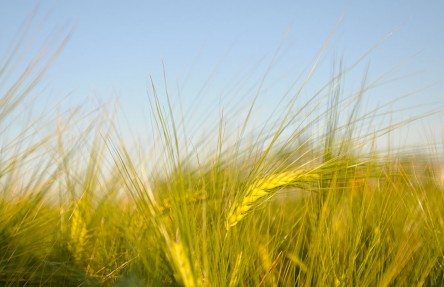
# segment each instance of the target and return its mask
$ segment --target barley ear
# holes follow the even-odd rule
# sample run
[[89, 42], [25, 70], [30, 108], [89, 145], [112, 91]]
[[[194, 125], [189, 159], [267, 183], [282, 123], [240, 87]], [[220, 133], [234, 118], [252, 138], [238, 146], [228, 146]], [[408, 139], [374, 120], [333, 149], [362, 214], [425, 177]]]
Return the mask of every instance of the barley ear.
[[236, 260], [234, 268], [231, 274], [231, 278], [229, 283], [229, 287], [234, 287], [238, 285], [239, 276], [239, 272], [242, 256], [242, 252], [240, 252], [237, 257]]
[[187, 255], [186, 255], [184, 247], [181, 241], [176, 242], [174, 241], [167, 242], [173, 265], [176, 270], [176, 278], [183, 283], [184, 287], [193, 287], [197, 286], [191, 266], [190, 262]]
[[81, 262], [84, 254], [84, 249], [86, 242], [87, 229], [86, 224], [78, 207], [76, 207], [73, 212], [71, 218], [70, 241], [68, 248], [73, 255], [76, 262], [79, 263]]
[[268, 176], [253, 182], [248, 188], [245, 196], [239, 205], [234, 204], [230, 210], [226, 222], [226, 227], [227, 231], [238, 223], [254, 209], [260, 201], [262, 199], [274, 195], [276, 189], [279, 188], [292, 185], [298, 183], [311, 182], [319, 179], [319, 175], [313, 172], [309, 172], [302, 170], [285, 172]]

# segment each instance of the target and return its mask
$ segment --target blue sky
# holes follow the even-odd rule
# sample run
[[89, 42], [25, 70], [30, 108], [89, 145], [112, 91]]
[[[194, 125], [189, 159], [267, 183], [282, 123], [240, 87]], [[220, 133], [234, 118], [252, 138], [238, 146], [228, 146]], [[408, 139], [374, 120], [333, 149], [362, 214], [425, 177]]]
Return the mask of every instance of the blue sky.
[[[278, 48], [280, 53], [269, 79], [274, 93], [264, 93], [261, 102], [265, 108], [275, 102], [278, 95], [303, 71], [309, 68], [317, 52], [332, 31], [336, 32], [313, 82], [314, 87], [330, 76], [332, 59], [342, 57], [346, 63], [352, 63], [383, 38], [390, 34], [364, 61], [364, 66], [370, 63], [370, 75], [375, 77], [394, 68], [389, 77], [402, 79], [380, 88], [372, 101], [385, 102], [409, 92], [434, 85], [405, 101], [407, 107], [425, 103], [435, 103], [429, 107], [443, 106], [444, 70], [444, 34], [443, 1], [398, 0], [388, 1], [154, 1], [81, 1], [40, 1], [36, 23], [33, 28], [42, 38], [53, 29], [66, 25], [73, 28], [72, 39], [45, 79], [45, 85], [51, 89], [45, 96], [55, 98], [70, 94], [70, 104], [89, 102], [92, 97], [105, 102], [118, 98], [127, 118], [137, 126], [145, 120], [147, 101], [146, 88], [150, 74], [159, 86], [163, 85], [163, 62], [172, 91], [178, 89], [184, 102], [193, 103], [193, 98], [202, 90], [199, 108], [204, 111], [214, 102], [224, 97], [231, 99], [248, 94], [248, 83], [260, 78]], [[23, 0], [12, 1], [0, 0], [0, 52], [4, 53], [16, 35], [21, 23], [28, 17], [35, 5]], [[234, 82], [249, 73], [253, 75], [250, 80], [245, 80], [245, 94], [240, 88], [236, 96]], [[361, 68], [355, 74], [350, 76], [351, 80], [359, 80]], [[338, 25], [339, 19], [343, 16], [342, 22]], [[439, 121], [433, 124], [439, 128]]]

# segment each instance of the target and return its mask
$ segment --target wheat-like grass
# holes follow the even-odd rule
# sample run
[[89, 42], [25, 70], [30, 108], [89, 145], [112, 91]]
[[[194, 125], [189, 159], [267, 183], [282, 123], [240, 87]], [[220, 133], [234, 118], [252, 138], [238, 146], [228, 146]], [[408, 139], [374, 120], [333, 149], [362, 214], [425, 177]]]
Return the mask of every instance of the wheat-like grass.
[[[192, 204], [202, 202], [208, 199], [208, 198], [207, 194], [201, 193], [196, 193], [192, 194], [188, 193], [184, 195], [184, 202], [187, 204]], [[157, 209], [159, 213], [160, 214], [164, 214], [172, 210], [173, 205], [172, 201], [174, 201], [170, 198], [166, 198], [158, 207]]]
[[70, 240], [69, 249], [72, 253], [76, 262], [81, 263], [84, 252], [84, 248], [86, 243], [87, 230], [85, 222], [82, 217], [81, 213], [78, 207], [76, 207], [73, 212], [71, 218]]
[[303, 170], [296, 171], [292, 171], [275, 174], [265, 177], [254, 182], [249, 186], [246, 195], [240, 204], [232, 207], [227, 217], [226, 224], [226, 229], [228, 230], [239, 222], [256, 206], [259, 201], [265, 197], [273, 195], [275, 190], [278, 188], [288, 186], [296, 183], [311, 182], [320, 178], [319, 174]]
[[272, 286], [277, 286], [275, 277], [272, 270], [274, 265], [272, 260], [267, 249], [264, 245], [260, 244], [258, 247], [258, 251], [263, 268], [265, 273], [263, 278], [262, 280], [268, 279], [267, 280], [267, 285]]
[[295, 254], [287, 254], [286, 257], [296, 266], [304, 273], [310, 272], [309, 271], [307, 265]]
[[242, 261], [242, 252], [240, 252], [237, 257], [236, 260], [234, 268], [232, 272], [231, 278], [229, 283], [229, 287], [233, 287], [238, 286], [239, 274], [240, 265]]
[[196, 283], [189, 259], [188, 258], [185, 253], [184, 245], [179, 241], [177, 242], [171, 241], [167, 243], [171, 256], [172, 262], [176, 270], [176, 276], [178, 280], [182, 282], [185, 287], [194, 287], [200, 285]]

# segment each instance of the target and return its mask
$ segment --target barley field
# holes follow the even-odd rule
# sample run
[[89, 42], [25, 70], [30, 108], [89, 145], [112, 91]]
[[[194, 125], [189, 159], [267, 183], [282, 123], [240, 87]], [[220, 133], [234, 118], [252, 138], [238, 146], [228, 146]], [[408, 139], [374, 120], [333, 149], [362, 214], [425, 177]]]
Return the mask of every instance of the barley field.
[[[174, 112], [177, 105], [172, 94], [160, 92], [163, 82], [149, 81], [148, 95], [153, 144], [133, 145], [110, 114], [104, 110], [89, 112], [80, 107], [59, 114], [56, 110], [27, 118], [39, 96], [34, 92], [53, 62], [69, 43], [68, 38], [60, 37], [34, 55], [25, 66], [14, 67], [15, 52], [0, 67], [0, 286], [370, 286], [444, 286], [444, 177], [441, 145], [434, 143], [414, 148], [384, 144], [391, 133], [421, 119], [427, 119], [434, 111], [398, 121], [388, 121], [387, 105], [370, 110], [364, 105], [368, 90], [373, 87], [364, 74], [362, 83], [351, 93], [342, 92], [342, 84], [348, 76], [348, 68], [337, 65], [328, 82], [313, 93], [304, 90], [315, 69], [309, 67], [292, 95], [280, 97], [284, 107], [272, 115], [264, 126], [250, 128], [256, 112], [254, 97], [242, 113], [221, 113], [215, 125], [203, 131], [204, 136], [197, 141], [190, 141], [183, 124], [185, 120]], [[239, 124], [233, 128], [227, 124], [232, 120]]]

